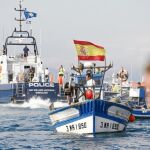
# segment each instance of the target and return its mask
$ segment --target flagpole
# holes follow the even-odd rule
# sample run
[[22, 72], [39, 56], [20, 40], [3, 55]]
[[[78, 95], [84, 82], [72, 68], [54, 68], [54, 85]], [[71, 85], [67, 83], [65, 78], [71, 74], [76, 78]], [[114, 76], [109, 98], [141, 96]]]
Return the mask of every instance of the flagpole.
[[[99, 94], [99, 95], [97, 99], [101, 98], [101, 96], [103, 85], [104, 81], [105, 71], [104, 71], [102, 78], [101, 83]], [[105, 65], [105, 69], [106, 71], [106, 55], [104, 61]]]

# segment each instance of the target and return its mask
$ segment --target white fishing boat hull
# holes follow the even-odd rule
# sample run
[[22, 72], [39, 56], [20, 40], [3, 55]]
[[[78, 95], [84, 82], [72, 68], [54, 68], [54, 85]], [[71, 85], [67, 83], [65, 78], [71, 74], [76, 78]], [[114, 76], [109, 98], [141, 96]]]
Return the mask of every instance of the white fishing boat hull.
[[94, 118], [93, 116], [92, 116], [76, 121], [75, 121], [71, 123], [69, 123], [65, 125], [61, 126], [57, 128], [56, 129], [57, 132], [66, 133], [84, 134], [86, 134], [100, 133], [107, 132], [117, 132], [122, 131], [127, 127], [123, 124], [119, 123], [115, 121], [111, 121], [111, 120], [100, 117], [95, 117], [95, 121], [94, 120], [93, 122]]
[[129, 120], [129, 118], [131, 114], [131, 110], [129, 107], [114, 103], [101, 100], [93, 100], [89, 101], [86, 101], [86, 102], [71, 106], [59, 109], [49, 113], [50, 118], [52, 123], [52, 127], [58, 132], [65, 133], [86, 134], [91, 134], [109, 132], [118, 132], [123, 131], [125, 130]]

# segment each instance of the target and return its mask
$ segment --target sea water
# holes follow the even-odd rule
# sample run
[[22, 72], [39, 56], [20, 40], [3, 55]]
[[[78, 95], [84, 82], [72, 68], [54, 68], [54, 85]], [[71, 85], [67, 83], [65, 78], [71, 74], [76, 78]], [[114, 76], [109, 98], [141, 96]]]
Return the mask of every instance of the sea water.
[[[0, 107], [0, 150], [26, 150], [30, 149], [35, 150], [72, 150], [97, 150], [112, 149], [116, 150], [121, 149], [138, 149], [145, 150], [150, 149], [150, 120], [148, 119], [142, 120], [138, 120], [133, 123], [129, 124], [125, 132], [116, 133], [98, 134], [94, 137], [91, 135], [73, 135], [57, 133], [53, 131], [50, 125], [50, 122], [48, 114], [49, 110], [49, 104], [50, 106], [49, 100], [44, 101], [39, 99], [31, 99], [28, 103], [20, 104], [1, 104]], [[68, 104], [60, 102], [57, 102], [54, 104], [55, 108], [65, 106]]]

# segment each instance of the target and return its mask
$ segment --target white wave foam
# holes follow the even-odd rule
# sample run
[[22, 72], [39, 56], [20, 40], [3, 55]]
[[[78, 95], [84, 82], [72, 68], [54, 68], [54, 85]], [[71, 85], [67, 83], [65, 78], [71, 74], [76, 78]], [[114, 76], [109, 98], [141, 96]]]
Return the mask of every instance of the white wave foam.
[[4, 107], [8, 107], [21, 108], [31, 108], [29, 109], [43, 108], [48, 109], [50, 105], [51, 104], [50, 99], [43, 100], [40, 98], [33, 98], [35, 97], [31, 98], [28, 102], [25, 102], [21, 104], [17, 104], [13, 103], [5, 104], [1, 105]]
[[69, 106], [68, 103], [64, 102], [62, 102], [56, 101], [58, 102], [54, 102], [54, 107], [55, 109], [63, 107]]
[[[25, 102], [21, 104], [10, 103], [8, 104], [1, 104], [0, 106], [4, 107], [19, 108], [25, 108], [36, 109], [40, 108], [49, 109], [49, 107], [51, 104], [51, 103], [50, 99], [42, 100], [44, 99], [38, 98], [33, 98], [35, 97], [31, 98], [28, 102]], [[54, 102], [54, 107], [55, 109], [67, 106], [69, 105], [65, 102], [62, 102], [58, 100], [57, 102]]]

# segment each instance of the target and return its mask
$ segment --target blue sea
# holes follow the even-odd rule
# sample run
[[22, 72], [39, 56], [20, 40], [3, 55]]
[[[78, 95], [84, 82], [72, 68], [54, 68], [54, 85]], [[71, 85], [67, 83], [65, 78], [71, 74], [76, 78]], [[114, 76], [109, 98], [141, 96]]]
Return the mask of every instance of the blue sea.
[[[1, 104], [0, 107], [0, 150], [31, 150], [85, 150], [105, 150], [131, 149], [146, 150], [150, 149], [150, 120], [138, 120], [133, 123], [129, 124], [125, 132], [116, 133], [98, 134], [94, 137], [91, 135], [70, 135], [57, 133], [51, 129], [48, 113], [49, 111], [48, 107], [49, 105], [48, 101], [44, 101], [40, 100], [37, 101], [31, 100], [31, 102], [19, 105], [15, 104]], [[59, 107], [66, 105], [59, 102], [54, 106]]]

